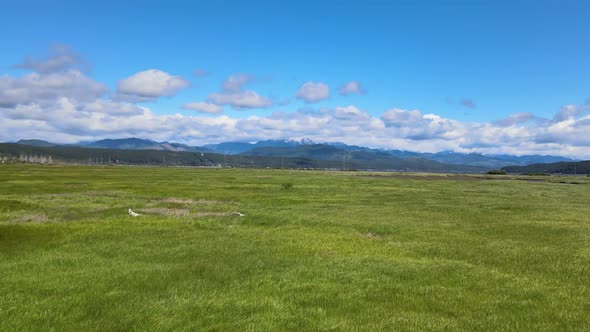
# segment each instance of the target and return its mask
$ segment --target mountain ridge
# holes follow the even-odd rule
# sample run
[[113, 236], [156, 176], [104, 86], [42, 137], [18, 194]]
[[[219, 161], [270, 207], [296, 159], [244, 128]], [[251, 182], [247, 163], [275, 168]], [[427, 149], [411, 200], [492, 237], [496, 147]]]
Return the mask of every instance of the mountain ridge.
[[344, 170], [401, 171], [430, 172], [481, 173], [486, 169], [477, 167], [458, 165], [447, 165], [432, 161], [403, 159], [392, 157], [387, 160], [364, 160], [353, 156], [343, 163], [339, 160], [326, 160], [297, 157], [285, 157], [238, 155], [225, 155], [216, 153], [178, 152], [163, 150], [141, 149], [110, 149], [70, 146], [41, 147], [30, 145], [10, 143], [0, 143], [0, 163], [67, 164], [106, 165], [136, 165], [198, 167], [223, 167], [268, 168], [311, 169]]
[[[383, 155], [389, 155], [400, 159], [417, 158], [449, 165], [462, 165], [480, 167], [491, 169], [498, 169], [509, 166], [522, 166], [535, 163], [570, 162], [576, 161], [565, 157], [546, 155], [528, 155], [520, 156], [503, 154], [489, 155], [478, 153], [464, 153], [452, 151], [443, 151], [432, 153], [392, 149], [378, 149], [336, 142], [332, 143], [318, 143], [306, 138], [292, 138], [281, 140], [263, 140], [255, 142], [225, 142], [200, 146], [191, 146], [183, 143], [167, 142], [161, 142], [133, 137], [120, 139], [105, 139], [97, 141], [68, 145], [62, 145], [41, 140], [19, 140], [17, 144], [37, 146], [78, 146], [92, 148], [154, 150], [180, 152], [193, 152], [216, 153], [226, 155], [253, 155], [274, 157], [295, 156], [302, 158], [325, 160], [342, 160], [342, 156], [348, 153], [354, 153], [366, 160], [386, 159]], [[312, 149], [306, 148], [315, 145], [324, 146], [323, 150], [318, 148]]]

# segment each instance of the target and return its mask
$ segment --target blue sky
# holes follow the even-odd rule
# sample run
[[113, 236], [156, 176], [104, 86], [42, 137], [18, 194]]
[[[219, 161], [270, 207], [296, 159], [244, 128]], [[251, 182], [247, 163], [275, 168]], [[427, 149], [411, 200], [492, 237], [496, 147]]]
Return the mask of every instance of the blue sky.
[[[136, 128], [109, 132], [100, 126], [105, 116], [84, 114], [89, 122], [57, 126], [23, 107], [36, 104], [42, 113], [59, 115], [65, 96], [80, 109], [95, 101], [69, 92], [55, 92], [54, 102], [25, 98], [16, 103], [6, 101], [2, 116], [11, 122], [0, 139], [14, 140], [25, 124], [31, 128], [24, 133], [41, 138], [49, 136], [65, 141], [140, 134], [156, 139], [174, 139], [190, 143], [309, 136], [326, 141], [340, 140], [374, 146], [420, 150], [453, 149], [463, 151], [590, 155], [589, 143], [576, 137], [584, 130], [590, 93], [590, 51], [588, 19], [590, 4], [586, 1], [282, 1], [183, 1], [103, 1], [92, 4], [70, 1], [24, 2], [4, 4], [0, 29], [4, 30], [0, 60], [0, 75], [11, 78], [4, 91], [27, 85], [20, 81], [39, 70], [22, 64], [27, 56], [40, 62], [65, 54], [83, 57], [84, 67], [69, 62], [87, 78], [109, 88], [94, 95], [98, 101], [116, 103], [108, 107], [139, 107], [150, 112], [142, 115], [153, 131], [141, 131]], [[131, 94], [121, 94], [120, 82], [146, 70], [157, 70], [177, 79], [178, 87], [138, 98], [143, 92], [128, 84]], [[250, 91], [263, 101], [260, 107], [236, 107], [211, 95], [227, 96]], [[306, 82], [321, 83], [329, 88], [329, 98], [295, 97]], [[189, 103], [221, 104], [223, 111], [212, 114], [182, 108]], [[246, 82], [230, 93], [220, 87], [231, 77], [247, 77]], [[574, 122], [564, 129], [554, 118], [567, 107]], [[339, 94], [339, 88], [350, 82], [358, 82], [363, 93]], [[174, 130], [171, 118], [176, 114], [195, 127]], [[132, 82], [145, 88], [159, 78], [140, 75]], [[495, 126], [515, 114], [526, 120], [510, 126]], [[290, 123], [297, 122], [314, 130], [310, 133]], [[348, 113], [348, 119], [335, 113], [349, 106]], [[398, 112], [420, 111], [420, 117]], [[476, 138], [485, 128], [490, 137]], [[355, 129], [349, 122], [367, 122]], [[208, 72], [203, 76], [194, 75], [195, 69]], [[64, 66], [58, 68], [59, 73], [74, 69]], [[424, 118], [430, 113], [441, 119]], [[504, 137], [496, 142], [491, 136]]]

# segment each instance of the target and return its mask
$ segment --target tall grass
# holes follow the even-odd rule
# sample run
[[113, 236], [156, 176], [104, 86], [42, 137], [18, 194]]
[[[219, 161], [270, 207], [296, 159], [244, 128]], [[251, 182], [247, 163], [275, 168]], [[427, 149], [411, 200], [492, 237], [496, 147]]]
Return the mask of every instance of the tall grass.
[[[321, 172], [278, 170], [198, 169], [113, 167], [0, 166], [0, 330], [342, 330], [587, 330], [590, 323], [590, 220], [589, 210], [590, 180], [576, 179], [580, 184], [560, 183], [544, 176], [532, 182], [530, 177], [486, 179], [474, 176], [372, 174], [361, 172]], [[127, 214], [128, 207], [145, 215], [135, 218]], [[294, 184], [289, 190], [282, 189], [284, 183]], [[231, 212], [242, 212], [246, 217], [234, 216]]]

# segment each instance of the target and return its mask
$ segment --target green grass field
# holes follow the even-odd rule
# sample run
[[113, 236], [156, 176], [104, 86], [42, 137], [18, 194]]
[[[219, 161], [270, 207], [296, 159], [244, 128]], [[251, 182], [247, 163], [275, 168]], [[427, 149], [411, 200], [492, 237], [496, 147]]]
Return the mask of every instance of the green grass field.
[[[472, 176], [266, 170], [1, 165], [0, 170], [0, 331], [46, 330], [212, 330], [216, 331], [275, 330], [464, 330], [575, 331], [590, 330], [590, 178], [521, 178]], [[135, 218], [127, 214], [128, 207], [145, 215]], [[246, 217], [233, 216], [230, 212], [243, 212]]]

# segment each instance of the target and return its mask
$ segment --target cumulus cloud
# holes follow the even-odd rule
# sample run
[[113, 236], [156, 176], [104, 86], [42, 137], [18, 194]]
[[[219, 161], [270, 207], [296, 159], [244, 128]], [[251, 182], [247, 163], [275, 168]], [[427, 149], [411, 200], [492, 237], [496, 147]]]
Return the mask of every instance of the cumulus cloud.
[[245, 85], [249, 83], [253, 80], [253, 77], [249, 75], [243, 74], [234, 74], [236, 75], [231, 75], [228, 79], [223, 82], [222, 86], [222, 90], [228, 92], [239, 92], [243, 90], [244, 85]]
[[42, 59], [37, 59], [31, 56], [27, 56], [22, 63], [13, 66], [17, 68], [28, 69], [42, 74], [53, 73], [71, 69], [77, 69], [81, 71], [88, 70], [89, 66], [80, 54], [74, 51], [70, 46], [61, 44], [55, 44], [50, 47], [48, 58]]
[[339, 91], [340, 95], [344, 95], [342, 96], [353, 94], [360, 94], [364, 93], [364, 91], [361, 87], [361, 85], [359, 81], [351, 81], [340, 87]]
[[551, 124], [545, 127], [539, 128], [535, 131], [534, 142], [537, 144], [557, 144], [572, 147], [586, 147], [590, 146], [590, 137], [587, 132], [590, 132], [590, 118], [586, 117], [579, 119], [572, 119]]
[[330, 97], [330, 90], [328, 85], [324, 83], [306, 82], [299, 89], [296, 94], [296, 98], [301, 99], [308, 103], [317, 102], [326, 99]]
[[176, 141], [197, 145], [214, 142], [237, 140], [249, 141], [293, 137], [307, 137], [317, 141], [337, 141], [352, 144], [383, 148], [428, 151], [453, 150], [463, 152], [528, 154], [564, 154], [590, 158], [590, 137], [586, 133], [590, 132], [590, 116], [574, 117], [566, 121], [536, 121], [526, 126], [522, 125], [529, 115], [515, 115], [511, 117], [513, 125], [491, 123], [463, 122], [415, 110], [391, 109], [377, 117], [353, 105], [320, 109], [304, 108], [289, 112], [275, 112], [267, 116], [252, 115], [242, 118], [234, 118], [224, 115], [214, 116], [156, 115], [147, 108], [130, 103], [102, 100], [84, 102], [67, 98], [60, 98], [52, 104], [41, 105], [36, 103], [7, 108], [0, 108], [0, 140], [11, 140], [27, 137], [33, 137], [61, 142], [72, 142], [105, 138], [139, 136], [157, 140]]
[[107, 85], [94, 81], [81, 70], [89, 66], [80, 56], [66, 45], [56, 44], [50, 48], [50, 55], [44, 59], [39, 59], [29, 56], [21, 64], [15, 65], [15, 67], [32, 70], [34, 72], [18, 77], [14, 77], [6, 75], [0, 77], [0, 107], [7, 108], [13, 108], [24, 105], [33, 104], [45, 105], [50, 104], [63, 97], [79, 101], [92, 101], [106, 94], [108, 90]]
[[355, 106], [351, 105], [346, 107], [338, 107], [334, 108], [333, 114], [334, 118], [344, 120], [354, 120], [367, 119], [371, 116], [366, 112], [359, 109]]
[[[0, 142], [33, 137], [62, 143], [134, 136], [163, 141], [176, 141], [195, 145], [232, 140], [249, 141], [295, 137], [306, 137], [321, 142], [339, 142], [381, 148], [427, 151], [453, 150], [463, 152], [528, 154], [554, 154], [590, 158], [590, 117], [587, 113], [590, 103], [565, 105], [550, 119], [541, 119], [528, 112], [516, 113], [495, 122], [465, 122], [418, 110], [390, 109], [378, 115], [352, 105], [318, 109], [310, 106], [295, 110], [285, 110], [264, 116], [252, 115], [234, 118], [221, 114], [221, 105], [230, 105], [237, 108], [258, 108], [272, 105], [271, 101], [244, 87], [250, 80], [235, 74], [226, 80], [220, 92], [211, 94], [207, 102], [187, 103], [183, 108], [209, 114], [156, 114], [149, 109], [127, 101], [109, 99], [107, 86], [93, 80], [64, 60], [61, 65], [29, 65], [34, 72], [18, 77], [0, 76]], [[174, 82], [174, 76], [161, 72], [166, 75], [146, 75], [150, 78], [161, 76], [157, 84], [149, 84], [141, 90], [123, 86], [121, 92], [140, 98], [153, 98], [174, 93], [185, 86], [186, 82], [164, 84], [160, 81]], [[321, 83], [310, 83], [317, 88]], [[139, 80], [150, 83], [150, 79]]]
[[212, 103], [202, 102], [195, 102], [191, 103], [188, 103], [184, 105], [183, 104], [183, 109], [190, 110], [192, 110], [203, 113], [215, 114], [219, 114], [223, 112], [223, 107]]
[[60, 98], [65, 97], [81, 101], [91, 101], [105, 94], [108, 90], [107, 86], [95, 81], [86, 76], [80, 71], [72, 69], [63, 72], [47, 73], [32, 73], [19, 78], [15, 78], [8, 76], [0, 77], [0, 107], [13, 107], [26, 104], [35, 103], [42, 104], [51, 103]]
[[81, 104], [76, 106], [76, 110], [79, 112], [87, 112], [92, 113], [107, 114], [113, 116], [136, 116], [145, 114], [147, 109], [136, 105], [136, 104], [121, 102], [116, 102], [109, 100], [104, 100], [98, 99], [91, 102]]
[[535, 118], [534, 114], [529, 112], [519, 112], [521, 113], [516, 113], [511, 115], [506, 118], [494, 122], [497, 126], [504, 127], [514, 126], [515, 125], [525, 123]]
[[554, 115], [553, 120], [555, 122], [560, 122], [572, 119], [577, 116], [584, 114], [590, 106], [588, 102], [581, 105], [567, 105], [563, 106], [559, 112]]
[[118, 82], [117, 89], [117, 99], [135, 102], [151, 101], [164, 96], [173, 96], [179, 91], [189, 86], [190, 82], [179, 76], [174, 76], [166, 72], [155, 69], [150, 69], [135, 74]]
[[[146, 109], [130, 103], [124, 103], [98, 99], [90, 102], [81, 102], [65, 97], [56, 100], [53, 104], [43, 105], [37, 104], [19, 105], [12, 108], [5, 109], [1, 112], [5, 118], [15, 120], [22, 119], [52, 122], [67, 122], [70, 118], [88, 118], [91, 114], [111, 116], [115, 117], [124, 116], [136, 116], [145, 114]], [[66, 112], [69, 115], [65, 116]]]
[[392, 109], [385, 112], [381, 115], [381, 118], [388, 127], [400, 127], [409, 123], [421, 121], [424, 118], [421, 112], [417, 110], [412, 110]]
[[251, 90], [244, 90], [244, 86], [253, 80], [252, 76], [244, 74], [234, 74], [222, 83], [222, 91], [218, 93], [213, 93], [208, 96], [207, 100], [212, 103], [219, 105], [229, 105], [237, 109], [241, 109], [264, 108], [272, 106], [273, 104], [271, 100], [260, 95], [256, 92]]
[[214, 93], [208, 96], [208, 100], [216, 104], [221, 105], [230, 105], [236, 108], [261, 108], [270, 107], [273, 103], [268, 99], [261, 96], [255, 92], [250, 90], [240, 92], [232, 93]]

